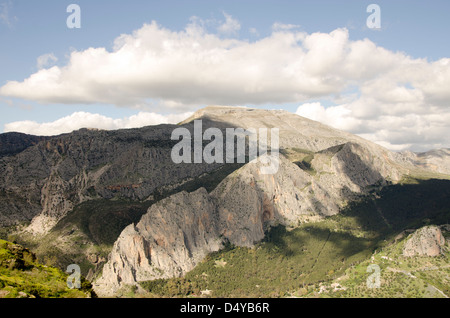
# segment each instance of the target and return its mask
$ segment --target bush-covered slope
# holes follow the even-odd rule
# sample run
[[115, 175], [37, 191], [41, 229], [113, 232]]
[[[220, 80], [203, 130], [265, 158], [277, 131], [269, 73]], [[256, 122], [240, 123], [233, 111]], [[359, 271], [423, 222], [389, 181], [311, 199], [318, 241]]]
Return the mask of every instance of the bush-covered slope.
[[31, 298], [83, 298], [95, 296], [91, 288], [91, 284], [87, 281], [81, 278], [81, 289], [72, 289], [68, 288], [67, 283], [68, 274], [67, 274], [56, 268], [43, 265], [38, 263], [34, 254], [27, 249], [17, 244], [2, 240], [0, 240], [0, 298], [20, 298], [24, 297]]

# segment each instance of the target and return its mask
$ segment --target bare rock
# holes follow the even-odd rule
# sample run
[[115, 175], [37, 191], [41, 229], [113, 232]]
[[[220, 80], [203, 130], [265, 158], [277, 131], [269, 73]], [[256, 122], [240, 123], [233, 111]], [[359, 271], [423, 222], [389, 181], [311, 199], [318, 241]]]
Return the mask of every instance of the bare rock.
[[222, 246], [222, 241], [219, 236], [215, 206], [205, 189], [202, 188], [192, 193], [180, 192], [152, 206], [136, 225], [132, 224], [125, 228], [116, 242], [107, 262], [103, 268], [103, 273], [101, 278], [95, 282], [94, 287], [97, 293], [101, 295], [110, 295], [124, 285], [135, 285], [140, 281], [181, 276], [196, 266], [208, 253], [219, 250]]
[[433, 171], [440, 173], [446, 174], [450, 174], [450, 149], [446, 148], [440, 149], [435, 149], [425, 152], [415, 153], [406, 151], [402, 153], [405, 159], [413, 163], [414, 165], [422, 167], [428, 170]]
[[406, 242], [403, 251], [403, 255], [407, 257], [416, 256], [437, 256], [441, 254], [445, 243], [445, 239], [439, 227], [435, 226], [427, 226], [422, 228], [415, 231]]

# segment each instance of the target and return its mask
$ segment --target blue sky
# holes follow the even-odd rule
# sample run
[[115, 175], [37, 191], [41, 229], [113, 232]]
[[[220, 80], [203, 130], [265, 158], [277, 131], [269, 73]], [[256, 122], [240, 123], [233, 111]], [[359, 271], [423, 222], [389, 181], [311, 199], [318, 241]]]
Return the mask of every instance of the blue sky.
[[[81, 0], [77, 1], [47, 0], [42, 1], [20, 0], [0, 0], [0, 88], [10, 81], [24, 84], [26, 79], [42, 70], [55, 66], [62, 70], [73, 63], [71, 52], [85, 52], [90, 48], [105, 48], [107, 54], [113, 52], [115, 40], [122, 34], [131, 35], [153, 21], [157, 23], [157, 30], [142, 33], [161, 41], [157, 36], [167, 30], [176, 34], [173, 41], [186, 35], [182, 32], [194, 21], [203, 28], [197, 36], [201, 36], [203, 45], [211, 49], [208, 35], [214, 35], [229, 52], [233, 49], [224, 42], [231, 39], [240, 41], [236, 46], [246, 49], [245, 43], [255, 44], [272, 38], [278, 23], [283, 31], [300, 38], [301, 45], [311, 42], [320, 47], [321, 37], [304, 41], [303, 33], [306, 37], [318, 33], [331, 36], [351, 50], [356, 42], [368, 38], [375, 48], [387, 49], [390, 61], [397, 58], [400, 64], [420, 63], [421, 73], [412, 75], [418, 78], [443, 74], [433, 87], [417, 79], [411, 83], [399, 78], [398, 73], [406, 73], [406, 66], [394, 75], [388, 68], [380, 74], [356, 75], [341, 69], [335, 76], [339, 92], [326, 86], [313, 93], [314, 88], [308, 87], [298, 94], [286, 88], [287, 95], [292, 94], [291, 98], [279, 98], [276, 93], [263, 91], [260, 99], [243, 93], [236, 99], [231, 88], [217, 88], [221, 96], [190, 96], [204, 93], [174, 82], [160, 89], [169, 91], [161, 96], [143, 96], [140, 103], [132, 103], [130, 97], [117, 104], [113, 97], [103, 100], [100, 93], [82, 103], [80, 97], [64, 96], [65, 92], [58, 93], [58, 98], [40, 95], [40, 87], [36, 88], [37, 92], [28, 94], [29, 85], [17, 85], [20, 92], [4, 89], [0, 95], [0, 131], [21, 130], [31, 133], [45, 132], [39, 124], [51, 123], [79, 112], [100, 116], [100, 120], [107, 118], [111, 127], [130, 125], [131, 117], [143, 112], [150, 114], [157, 113], [155, 121], [171, 114], [184, 114], [209, 104], [223, 103], [230, 94], [230, 103], [265, 108], [282, 108], [360, 135], [395, 150], [423, 150], [430, 147], [450, 147], [447, 137], [439, 134], [447, 133], [447, 124], [422, 116], [431, 112], [438, 117], [448, 118], [450, 103], [443, 88], [448, 83], [448, 66], [445, 62], [450, 55], [449, 23], [450, 2], [443, 0], [427, 1], [365, 1], [361, 0], [331, 1], [273, 1], [255, 0], [233, 1], [163, 1]], [[67, 5], [77, 3], [81, 9], [81, 29], [69, 29], [66, 24]], [[367, 27], [367, 6], [375, 2], [381, 9], [381, 29], [374, 30]], [[387, 91], [375, 80], [383, 76], [396, 87], [390, 100], [374, 101], [374, 94]], [[45, 63], [38, 68], [38, 57], [52, 54]], [[192, 94], [171, 94], [170, 90], [192, 90]], [[356, 67], [370, 69], [373, 64], [369, 61]], [[264, 84], [256, 82], [251, 89], [264, 89]], [[357, 105], [374, 103], [370, 111]], [[381, 125], [391, 119], [395, 129]], [[220, 26], [232, 27], [231, 32], [221, 32]], [[396, 112], [390, 111], [389, 103], [395, 103]], [[106, 83], [100, 83], [103, 91], [109, 91]], [[409, 120], [405, 121], [401, 111], [407, 112]], [[91, 125], [96, 119], [89, 118], [85, 125]], [[337, 65], [332, 65], [329, 71], [334, 72]], [[266, 41], [272, 45], [284, 42]], [[346, 61], [355, 55], [349, 53], [349, 57], [343, 57]], [[234, 59], [229, 65], [239, 65]], [[407, 129], [415, 127], [414, 134]], [[442, 66], [433, 63], [441, 60]], [[346, 32], [332, 33], [338, 29]], [[394, 57], [399, 51], [402, 57]], [[224, 74], [222, 68], [218, 74]], [[70, 78], [66, 76], [57, 80]]]

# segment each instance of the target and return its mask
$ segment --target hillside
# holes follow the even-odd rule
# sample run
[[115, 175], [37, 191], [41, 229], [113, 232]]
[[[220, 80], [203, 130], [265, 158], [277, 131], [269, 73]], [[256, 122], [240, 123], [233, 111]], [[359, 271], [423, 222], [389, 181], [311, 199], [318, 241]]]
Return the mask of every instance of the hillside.
[[38, 263], [34, 254], [27, 249], [17, 244], [2, 240], [0, 240], [0, 298], [85, 298], [95, 296], [90, 283], [82, 278], [80, 289], [70, 289], [67, 284], [68, 274], [62, 272], [60, 269]]
[[[418, 255], [411, 257], [405, 256], [405, 246], [412, 236], [423, 229], [429, 228], [429, 226], [422, 228], [411, 234], [411, 231], [399, 234], [397, 238], [387, 246], [374, 252], [371, 258], [349, 268], [339, 277], [331, 281], [313, 287], [307, 296], [316, 297], [350, 297], [397, 298], [403, 297], [410, 298], [450, 298], [450, 282], [449, 278], [450, 268], [450, 251], [448, 241], [450, 237], [450, 228], [447, 224], [439, 227], [445, 237], [446, 243], [442, 245], [439, 255]], [[367, 281], [374, 271], [367, 269], [375, 264], [379, 267], [380, 278], [378, 287], [368, 287]]]

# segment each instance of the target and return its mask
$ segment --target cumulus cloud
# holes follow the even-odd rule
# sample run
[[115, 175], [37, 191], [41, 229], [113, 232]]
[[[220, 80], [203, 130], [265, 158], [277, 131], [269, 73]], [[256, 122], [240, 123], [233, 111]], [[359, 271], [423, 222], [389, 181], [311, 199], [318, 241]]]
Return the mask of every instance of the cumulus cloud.
[[406, 111], [402, 114], [396, 115], [391, 115], [382, 107], [372, 107], [370, 110], [372, 116], [368, 116], [363, 112], [358, 112], [361, 100], [352, 103], [333, 106], [325, 107], [319, 102], [307, 103], [300, 105], [297, 109], [296, 114], [314, 120], [318, 121], [335, 128], [353, 133], [389, 149], [395, 151], [411, 150], [416, 151], [425, 151], [430, 149], [450, 147], [447, 136], [450, 134], [450, 128], [448, 124], [450, 121], [450, 109], [437, 109], [428, 108], [428, 114], [423, 108], [418, 112], [412, 112]]
[[357, 119], [351, 115], [351, 110], [342, 105], [333, 107], [326, 108], [318, 102], [308, 103], [303, 104], [297, 108], [296, 114], [313, 120], [318, 121], [335, 128], [347, 131], [358, 131], [361, 127], [361, 121]]
[[64, 133], [68, 133], [83, 128], [93, 128], [109, 130], [128, 128], [137, 128], [152, 125], [167, 123], [175, 124], [191, 116], [192, 112], [177, 114], [164, 115], [148, 112], [139, 112], [138, 114], [128, 117], [118, 119], [114, 119], [103, 115], [86, 112], [76, 112], [68, 116], [56, 120], [52, 122], [40, 123], [33, 121], [19, 121], [6, 124], [4, 128], [4, 132], [20, 132], [35, 135], [47, 136], [58, 135]]
[[[0, 95], [32, 100], [44, 103], [104, 103], [122, 106], [132, 106], [156, 100], [174, 104], [228, 104], [232, 105], [293, 102], [319, 97], [338, 95], [351, 85], [355, 85], [380, 101], [391, 97], [400, 98], [406, 102], [420, 100], [438, 105], [444, 104], [450, 99], [450, 95], [447, 85], [450, 78], [450, 64], [446, 58], [431, 64], [425, 60], [414, 60], [402, 53], [396, 53], [377, 46], [369, 40], [351, 41], [347, 29], [338, 29], [328, 33], [318, 33], [308, 34], [294, 30], [294, 26], [277, 26], [270, 36], [250, 42], [208, 33], [202, 23], [194, 19], [184, 30], [177, 32], [166, 29], [154, 22], [145, 25], [131, 34], [124, 34], [115, 39], [112, 52], [103, 47], [71, 52], [68, 65], [43, 68], [21, 82], [10, 81], [0, 88]], [[226, 21], [222, 26], [223, 31], [237, 30], [239, 26], [230, 15], [225, 14]], [[38, 65], [43, 66], [57, 60], [52, 54], [39, 57]], [[412, 89], [404, 87], [408, 82]]]
[[[121, 35], [114, 42], [114, 47], [112, 52], [103, 47], [71, 52], [69, 64], [62, 66], [55, 66], [39, 70], [21, 82], [10, 81], [0, 88], [0, 95], [33, 100], [44, 103], [103, 103], [127, 106], [144, 103], [149, 100], [161, 100], [184, 104], [241, 104], [280, 103], [296, 101], [306, 98], [339, 92], [347, 84], [340, 74], [324, 76], [325, 69], [319, 69], [320, 63], [314, 56], [321, 48], [314, 42], [328, 40], [321, 49], [332, 50], [336, 47], [335, 41], [341, 41], [341, 47], [348, 39], [348, 32], [344, 29], [336, 30], [330, 34], [312, 35], [291, 31], [274, 32], [271, 36], [252, 42], [207, 33], [202, 24], [194, 21], [181, 31], [176, 32], [163, 28], [155, 22], [146, 25], [130, 34]], [[331, 58], [334, 54], [321, 54], [322, 60], [328, 68], [341, 61]], [[227, 30], [234, 23], [225, 23]]]
[[[43, 103], [88, 104], [103, 103], [135, 108], [140, 105], [158, 105], [175, 112], [192, 110], [194, 106], [209, 104], [240, 105], [299, 103], [324, 99], [330, 100], [336, 104], [327, 108], [319, 104], [300, 105], [298, 112], [338, 128], [359, 134], [395, 149], [413, 147], [450, 146], [445, 138], [450, 132], [448, 128], [450, 97], [450, 58], [445, 58], [435, 61], [413, 58], [402, 52], [393, 52], [377, 45], [368, 39], [350, 40], [348, 29], [340, 28], [328, 33], [318, 32], [310, 34], [303, 32], [295, 25], [274, 24], [270, 35], [250, 41], [240, 39], [235, 36], [242, 25], [234, 18], [224, 12], [225, 21], [216, 28], [217, 33], [208, 32], [205, 21], [194, 17], [183, 30], [175, 31], [163, 27], [154, 21], [131, 33], [117, 37], [111, 50], [101, 47], [72, 52], [66, 66], [46, 66], [22, 81], [10, 81], [0, 88], [0, 95], [25, 99]], [[44, 62], [52, 62], [51, 57]]]

